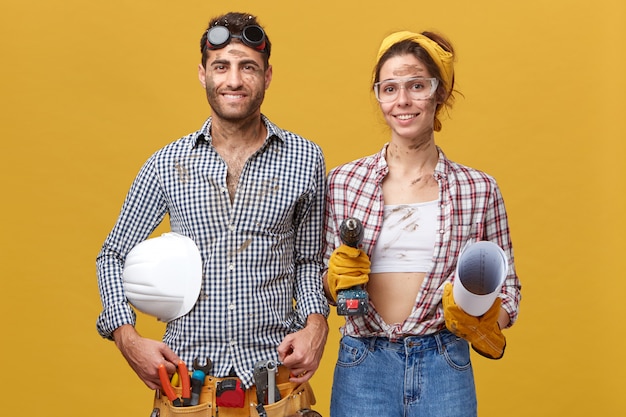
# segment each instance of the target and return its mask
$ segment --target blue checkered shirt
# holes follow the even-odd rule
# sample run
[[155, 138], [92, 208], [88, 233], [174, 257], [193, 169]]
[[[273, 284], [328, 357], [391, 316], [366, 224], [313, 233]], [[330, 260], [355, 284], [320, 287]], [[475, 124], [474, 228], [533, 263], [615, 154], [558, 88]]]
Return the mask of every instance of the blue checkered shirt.
[[114, 330], [124, 324], [135, 324], [136, 317], [124, 294], [121, 275], [126, 254], [138, 243], [147, 239], [168, 213], [171, 231], [190, 237], [199, 248], [203, 262], [203, 283], [199, 299], [190, 313], [169, 323], [163, 339], [189, 366], [195, 357], [212, 359], [214, 376], [225, 376], [233, 368], [246, 386], [252, 385], [254, 362], [277, 358], [276, 348], [287, 334], [302, 329], [309, 314], [329, 315], [321, 281], [323, 213], [325, 180], [325, 162], [319, 146], [291, 132], [281, 129], [262, 116], [268, 135], [263, 145], [246, 163], [239, 181], [234, 202], [230, 201], [226, 183], [227, 166], [213, 147], [210, 134], [211, 118], [207, 120], [201, 129], [166, 146], [150, 157], [141, 169], [128, 193], [116, 224], [106, 239], [97, 260], [98, 280], [103, 309], [97, 321], [97, 329], [103, 337], [110, 338]]

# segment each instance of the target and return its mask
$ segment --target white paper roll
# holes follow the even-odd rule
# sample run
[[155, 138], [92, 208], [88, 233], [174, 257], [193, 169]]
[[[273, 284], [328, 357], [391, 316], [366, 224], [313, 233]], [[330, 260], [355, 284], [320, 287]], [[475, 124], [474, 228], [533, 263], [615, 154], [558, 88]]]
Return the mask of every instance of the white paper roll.
[[500, 291], [508, 272], [508, 265], [506, 254], [497, 244], [487, 241], [479, 241], [466, 247], [461, 254], [457, 264], [456, 275], [453, 285], [453, 296], [456, 303], [463, 311], [474, 316], [481, 316], [491, 307]]

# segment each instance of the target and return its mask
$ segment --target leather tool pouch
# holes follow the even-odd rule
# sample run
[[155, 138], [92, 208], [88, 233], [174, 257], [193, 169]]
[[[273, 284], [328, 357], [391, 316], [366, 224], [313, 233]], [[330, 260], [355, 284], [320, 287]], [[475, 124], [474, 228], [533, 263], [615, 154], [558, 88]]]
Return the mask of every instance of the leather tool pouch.
[[[199, 404], [195, 406], [179, 407], [173, 406], [167, 397], [158, 390], [155, 395], [153, 415], [160, 417], [174, 417], [178, 416], [197, 417], [216, 417], [219, 410], [219, 417], [259, 417], [257, 410], [256, 389], [253, 387], [245, 391], [245, 398], [243, 408], [218, 406], [216, 399], [216, 387], [223, 378], [206, 377], [205, 383], [200, 394]], [[301, 384], [296, 384], [289, 382], [277, 384], [282, 399], [272, 404], [262, 405], [267, 417], [280, 417], [299, 416], [298, 411], [310, 409], [316, 402], [313, 391], [308, 382]], [[181, 392], [180, 387], [173, 387], [178, 396]]]
[[[267, 417], [285, 417], [297, 414], [299, 410], [309, 409], [316, 401], [311, 387], [308, 382], [301, 384], [296, 384], [288, 382], [283, 384], [278, 384], [278, 388], [281, 393], [281, 400], [271, 404], [264, 405], [263, 407], [266, 413]], [[258, 415], [255, 403], [254, 412], [249, 416], [257, 417]]]

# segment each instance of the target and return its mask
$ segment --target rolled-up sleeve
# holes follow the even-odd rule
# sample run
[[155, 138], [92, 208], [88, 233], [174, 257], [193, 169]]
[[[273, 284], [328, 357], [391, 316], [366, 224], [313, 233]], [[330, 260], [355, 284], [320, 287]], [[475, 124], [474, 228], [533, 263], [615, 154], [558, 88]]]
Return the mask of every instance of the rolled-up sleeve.
[[305, 197], [301, 199], [296, 216], [296, 237], [295, 252], [296, 271], [295, 290], [296, 308], [299, 316], [299, 320], [305, 323], [308, 316], [312, 314], [321, 314], [327, 317], [329, 313], [329, 307], [323, 291], [322, 279], [323, 263], [323, 240], [322, 236], [325, 198], [325, 163], [320, 150], [315, 169], [315, 174], [311, 179], [309, 191]]
[[502, 288], [500, 296], [502, 300], [502, 306], [508, 314], [510, 319], [508, 327], [512, 326], [516, 320], [519, 312], [519, 304], [521, 300], [521, 284], [515, 268], [513, 248], [510, 235], [508, 220], [503, 198], [499, 188], [495, 185], [492, 195], [490, 205], [488, 208], [485, 220], [486, 239], [495, 242], [503, 249], [507, 256], [508, 262], [508, 273]]
[[96, 259], [96, 266], [99, 290], [103, 309], [97, 319], [96, 327], [99, 334], [104, 338], [111, 339], [113, 331], [124, 324], [135, 324], [136, 316], [124, 293], [122, 275], [124, 262], [127, 254], [136, 244], [146, 239], [163, 219], [166, 213], [166, 207], [159, 184], [159, 180], [153, 165], [153, 158], [150, 158], [144, 165], [135, 179], [127, 195], [119, 216], [115, 225], [107, 237]]

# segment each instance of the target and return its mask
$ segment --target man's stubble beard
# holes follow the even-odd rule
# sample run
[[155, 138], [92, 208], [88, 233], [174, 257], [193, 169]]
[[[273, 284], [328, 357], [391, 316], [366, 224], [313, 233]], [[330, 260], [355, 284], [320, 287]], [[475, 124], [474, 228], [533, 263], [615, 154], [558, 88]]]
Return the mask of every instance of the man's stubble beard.
[[[260, 111], [261, 104], [263, 103], [265, 94], [265, 89], [263, 89], [252, 96], [252, 100], [247, 103], [243, 109], [238, 106], [235, 110], [224, 109], [224, 106], [220, 102], [220, 94], [218, 94], [212, 86], [207, 86], [206, 91], [207, 100], [211, 108], [213, 115], [221, 119], [233, 122], [244, 120]], [[233, 91], [235, 94], [237, 91]]]

